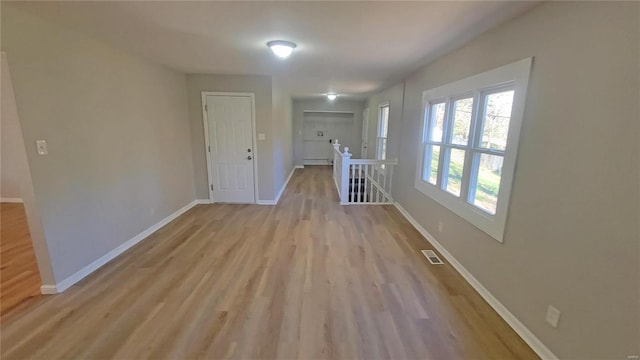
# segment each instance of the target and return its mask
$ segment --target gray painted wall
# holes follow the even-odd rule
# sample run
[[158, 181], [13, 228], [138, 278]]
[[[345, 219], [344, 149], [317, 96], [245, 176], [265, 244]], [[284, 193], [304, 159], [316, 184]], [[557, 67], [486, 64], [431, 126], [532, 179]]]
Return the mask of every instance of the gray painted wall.
[[[54, 279], [47, 244], [44, 237], [41, 220], [37, 206], [24, 143], [9, 67], [5, 52], [1, 52], [1, 64], [2, 72], [0, 77], [1, 87], [1, 112], [0, 116], [2, 139], [1, 149], [3, 181], [8, 170], [18, 172], [9, 178], [19, 183], [13, 183], [13, 192], [8, 192], [6, 197], [18, 197], [23, 200], [28, 222], [30, 234], [39, 269], [41, 281], [45, 284], [54, 284]], [[5, 164], [11, 162], [10, 167]], [[3, 188], [3, 198], [5, 193]]]
[[192, 151], [195, 174], [194, 178], [196, 190], [196, 198], [201, 199], [209, 199], [207, 169], [205, 147], [201, 91], [255, 93], [255, 109], [256, 133], [265, 133], [265, 140], [258, 140], [257, 145], [258, 175], [258, 193], [257, 199], [264, 200], [273, 200], [275, 195], [274, 188], [273, 128], [272, 118], [273, 114], [272, 81], [271, 76], [245, 75], [226, 75], [188, 74], [187, 82]]
[[393, 159], [398, 157], [398, 149], [400, 141], [400, 134], [403, 110], [404, 82], [388, 88], [370, 97], [367, 101], [365, 107], [369, 108], [368, 150], [367, 157], [372, 159], [376, 157], [376, 148], [379, 122], [379, 107], [384, 104], [389, 104], [389, 120], [387, 152], [387, 159]]
[[[7, 52], [24, 137], [37, 205], [49, 253], [53, 278], [42, 280], [59, 282], [81, 269], [190, 202], [194, 199], [194, 183], [187, 104], [186, 80], [184, 75], [161, 66], [147, 62], [76, 31], [47, 22], [2, 3], [2, 50]], [[38, 156], [33, 145], [36, 139], [47, 139], [50, 155]]]
[[0, 124], [0, 133], [1, 137], [0, 142], [0, 198], [16, 198], [23, 199], [23, 187], [30, 181], [30, 177], [23, 139], [19, 121], [16, 113], [12, 112], [10, 108], [15, 107], [15, 99], [13, 95], [13, 89], [10, 78], [9, 68], [6, 59], [6, 55], [3, 51], [2, 56], [2, 86], [2, 120]]
[[274, 187], [273, 191], [276, 197], [281, 192], [288, 177], [294, 169], [293, 154], [293, 132], [292, 109], [292, 100], [290, 96], [282, 91], [278, 79], [274, 77], [273, 82], [273, 127], [272, 131], [273, 135], [273, 173], [274, 179], [273, 183]]
[[[392, 138], [400, 158], [395, 172], [393, 194], [397, 201], [521, 321], [561, 359], [621, 359], [640, 353], [639, 244], [639, 111], [639, 4], [631, 2], [549, 2], [536, 7], [526, 14], [488, 32], [459, 49], [424, 67], [406, 79], [404, 112], [401, 120], [394, 115], [390, 125], [392, 133], [399, 131], [399, 138]], [[504, 243], [498, 242], [414, 188], [416, 160], [422, 127], [422, 91], [531, 56], [534, 56]], [[545, 313], [550, 303], [562, 311], [558, 328], [554, 329], [545, 323]], [[438, 232], [438, 221], [444, 222], [443, 232]]]
[[350, 100], [338, 97], [335, 101], [330, 101], [324, 98], [320, 99], [293, 99], [293, 135], [294, 161], [296, 166], [302, 166], [304, 163], [304, 148], [302, 130], [303, 130], [304, 110], [313, 111], [350, 111], [354, 113], [354, 124], [352, 134], [346, 134], [345, 138], [339, 139], [342, 144], [349, 146], [354, 158], [360, 158], [360, 148], [362, 117], [362, 111], [364, 107], [364, 101], [354, 100]]

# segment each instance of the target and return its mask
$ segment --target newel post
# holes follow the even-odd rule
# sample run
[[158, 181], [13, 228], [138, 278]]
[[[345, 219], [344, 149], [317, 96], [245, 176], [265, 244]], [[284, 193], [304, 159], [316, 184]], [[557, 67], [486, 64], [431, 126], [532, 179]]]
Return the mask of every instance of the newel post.
[[332, 144], [334, 149], [338, 151], [339, 151], [339, 147], [340, 147], [339, 141], [338, 139], [334, 139]]
[[341, 172], [341, 189], [340, 193], [341, 197], [341, 204], [344, 205], [349, 203], [349, 186], [350, 180], [349, 176], [351, 153], [349, 153], [349, 148], [345, 146], [342, 156], [341, 167], [342, 165]]

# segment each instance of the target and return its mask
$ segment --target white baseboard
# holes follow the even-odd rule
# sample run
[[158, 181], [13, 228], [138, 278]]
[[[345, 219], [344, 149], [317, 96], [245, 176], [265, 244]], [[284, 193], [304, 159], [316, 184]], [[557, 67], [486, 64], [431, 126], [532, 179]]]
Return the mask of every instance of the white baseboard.
[[480, 295], [506, 322], [543, 360], [558, 360], [558, 357], [554, 354], [521, 322], [486, 288], [450, 253], [428, 232], [396, 201], [394, 205], [422, 236], [430, 242], [440, 253], [462, 276]]
[[294, 167], [290, 173], [285, 181], [285, 182], [277, 195], [275, 200], [258, 200], [255, 204], [262, 205], [277, 205], [289, 182], [295, 171], [295, 169], [298, 167]]
[[149, 236], [199, 203], [198, 200], [194, 200], [147, 229], [127, 241], [109, 252], [85, 267], [72, 275], [54, 285], [43, 284], [40, 289], [42, 294], [52, 294], [61, 293], [73, 285], [98, 269], [130, 248], [134, 246]]
[[304, 166], [313, 166], [318, 165], [322, 166], [331, 165], [331, 164], [330, 160], [304, 160]]
[[0, 198], [0, 202], [5, 203], [22, 203], [24, 202], [22, 198]]
[[208, 199], [199, 199], [195, 200], [196, 204], [211, 204], [211, 201]]
[[295, 168], [303, 169], [304, 167], [304, 165], [296, 165]]

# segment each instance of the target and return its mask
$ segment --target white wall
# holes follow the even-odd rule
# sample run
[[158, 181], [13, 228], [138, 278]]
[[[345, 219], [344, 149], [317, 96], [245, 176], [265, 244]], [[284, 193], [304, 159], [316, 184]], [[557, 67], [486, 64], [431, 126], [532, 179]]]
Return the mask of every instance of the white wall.
[[[636, 2], [546, 2], [519, 17], [482, 35], [461, 48], [424, 67], [406, 79], [403, 116], [400, 121], [394, 116], [390, 126], [392, 132], [400, 131], [394, 147], [398, 150], [399, 164], [395, 172], [393, 194], [396, 200], [554, 353], [562, 359], [621, 359], [640, 354], [639, 183], [639, 83], [640, 5]], [[534, 58], [504, 241], [500, 243], [414, 188], [417, 155], [422, 128], [422, 91], [516, 61], [530, 56]], [[562, 312], [558, 328], [554, 329], [544, 322], [548, 304], [552, 304]], [[437, 232], [440, 220], [444, 225], [443, 232]]]
[[[192, 201], [195, 197], [187, 102], [186, 80], [184, 75], [161, 66], [147, 62], [76, 31], [48, 22], [16, 9], [2, 1], [1, 44], [11, 66], [11, 75], [37, 203], [51, 264], [52, 277], [43, 276], [43, 282], [60, 282]], [[36, 139], [47, 139], [49, 151], [48, 156], [38, 156], [33, 145]]]
[[304, 111], [351, 111], [354, 115], [354, 124], [352, 132], [338, 139], [344, 146], [349, 146], [354, 158], [360, 158], [360, 148], [362, 117], [362, 111], [364, 107], [364, 101], [356, 100], [348, 100], [340, 97], [332, 102], [325, 98], [313, 99], [293, 99], [293, 133], [294, 161], [296, 166], [302, 166], [304, 163], [304, 143], [303, 139]]
[[202, 91], [253, 93], [255, 97], [255, 111], [256, 133], [265, 133], [265, 140], [258, 140], [257, 146], [258, 174], [258, 200], [272, 200], [275, 196], [274, 186], [273, 129], [273, 118], [272, 80], [271, 76], [241, 75], [188, 74], [187, 80], [192, 149], [194, 168], [194, 177], [197, 199], [209, 199], [207, 170], [202, 112], [202, 100], [201, 95]]

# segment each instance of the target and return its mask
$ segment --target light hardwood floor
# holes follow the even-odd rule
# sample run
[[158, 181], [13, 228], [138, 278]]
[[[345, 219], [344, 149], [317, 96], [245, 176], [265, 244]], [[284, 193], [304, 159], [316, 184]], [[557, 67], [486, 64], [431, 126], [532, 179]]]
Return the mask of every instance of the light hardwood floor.
[[63, 294], [43, 297], [31, 308], [11, 315], [2, 325], [2, 359], [42, 358], [53, 359], [91, 358], [154, 359], [224, 358], [247, 359], [536, 359], [536, 355], [449, 265], [431, 266], [418, 250], [431, 247], [393, 206], [339, 206], [329, 167], [312, 167], [296, 171], [278, 206], [238, 205], [199, 205]]
[[19, 203], [0, 203], [0, 319], [4, 319], [8, 314], [30, 305], [40, 294], [40, 288], [41, 282], [23, 204]]

